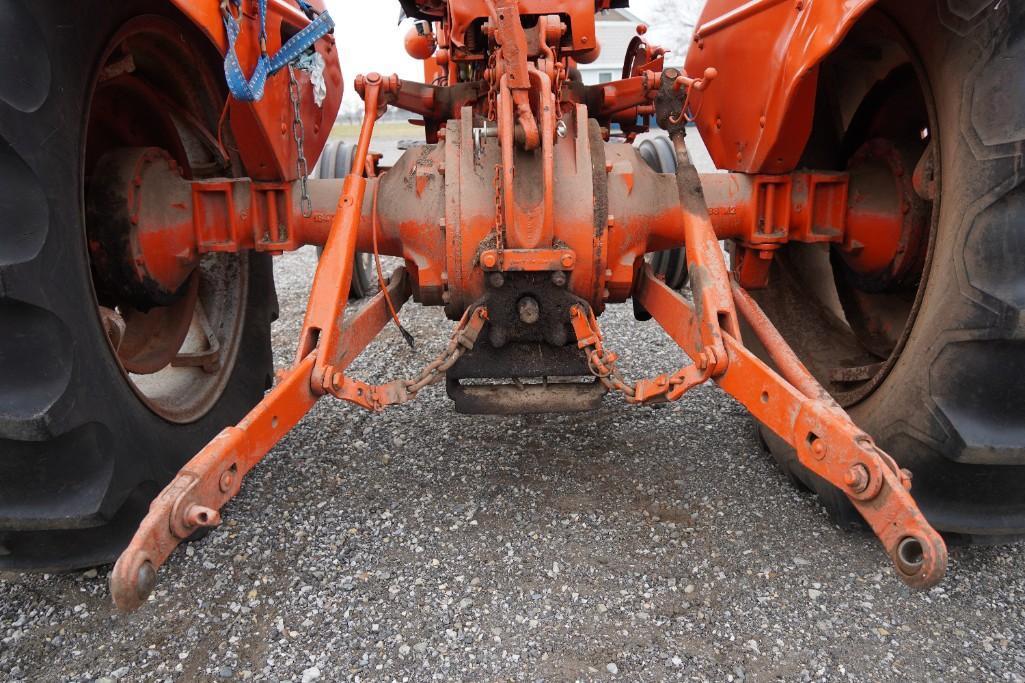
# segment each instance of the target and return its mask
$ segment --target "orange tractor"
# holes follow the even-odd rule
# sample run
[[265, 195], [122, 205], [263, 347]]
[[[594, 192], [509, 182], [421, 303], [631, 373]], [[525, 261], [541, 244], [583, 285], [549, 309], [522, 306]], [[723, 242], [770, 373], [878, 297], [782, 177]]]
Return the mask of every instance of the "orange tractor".
[[[685, 68], [675, 70], [639, 26], [617, 81], [587, 85], [580, 69], [600, 56], [595, 14], [628, 6], [628, 0], [399, 0], [412, 25], [405, 48], [424, 63], [424, 83], [373, 73], [354, 78], [367, 114], [350, 157], [313, 173], [339, 110], [343, 87], [332, 21], [319, 0], [165, 0], [46, 2], [7, 1], [0, 5], [0, 493], [0, 569], [66, 569], [117, 560], [110, 587], [118, 608], [134, 610], [154, 588], [157, 570], [177, 545], [214, 525], [250, 470], [324, 396], [374, 411], [389, 410], [443, 380], [457, 411], [482, 414], [590, 410], [615, 392], [629, 405], [675, 401], [694, 386], [712, 380], [751, 411], [780, 467], [819, 495], [839, 522], [864, 521], [875, 533], [903, 582], [924, 589], [942, 580], [947, 564], [946, 540], [995, 541], [1025, 534], [1025, 9], [1007, 0], [709, 0], [697, 24]], [[373, 385], [349, 374], [349, 365], [409, 301], [444, 308], [455, 329], [443, 353], [417, 376]], [[277, 310], [269, 257], [308, 245], [323, 247], [293, 363], [273, 377], [269, 330]], [[681, 370], [645, 379], [625, 379], [598, 322], [605, 307], [631, 300], [638, 321], [655, 320], [681, 348]], [[405, 110], [425, 133], [392, 167], [379, 168], [370, 152], [376, 120], [389, 108]], [[358, 254], [372, 254], [381, 288], [358, 306], [348, 306]], [[689, 160], [685, 135], [699, 135], [720, 172], [699, 174]], [[380, 256], [399, 257], [405, 264], [385, 278]], [[656, 124], [669, 138], [631, 145]]]

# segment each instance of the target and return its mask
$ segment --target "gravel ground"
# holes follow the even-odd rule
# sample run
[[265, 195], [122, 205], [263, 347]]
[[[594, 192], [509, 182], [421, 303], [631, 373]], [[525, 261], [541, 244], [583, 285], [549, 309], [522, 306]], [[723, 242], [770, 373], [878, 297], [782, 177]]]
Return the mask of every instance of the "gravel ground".
[[[745, 412], [716, 388], [705, 385], [672, 407], [637, 409], [610, 397], [598, 413], [570, 416], [475, 418], [456, 414], [439, 386], [408, 405], [374, 416], [335, 401], [324, 401], [266, 458], [225, 512], [226, 524], [201, 541], [180, 549], [162, 571], [157, 593], [141, 611], [128, 617], [113, 612], [107, 588], [108, 567], [65, 576], [0, 576], [0, 680], [376, 680], [480, 679], [895, 680], [1025, 680], [1025, 567], [1022, 547], [953, 549], [949, 579], [927, 593], [912, 592], [898, 582], [871, 536], [836, 529], [814, 498], [791, 487], [770, 463]], [[435, 354], [451, 330], [439, 311], [409, 307], [402, 315], [423, 345], [412, 353], [390, 327], [353, 372], [377, 380], [411, 374]], [[653, 323], [634, 323], [628, 307], [616, 306], [602, 320], [627, 374], [673, 369], [681, 356]], [[282, 317], [275, 327], [276, 361], [282, 366], [293, 350], [315, 257], [309, 249], [277, 260]]]

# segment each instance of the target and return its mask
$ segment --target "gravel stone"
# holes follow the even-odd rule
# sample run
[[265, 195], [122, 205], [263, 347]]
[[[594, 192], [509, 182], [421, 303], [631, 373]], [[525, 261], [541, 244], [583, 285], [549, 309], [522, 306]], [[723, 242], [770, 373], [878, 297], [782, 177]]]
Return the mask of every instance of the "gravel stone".
[[[747, 412], [717, 388], [705, 384], [670, 406], [638, 409], [610, 396], [594, 414], [480, 418], [455, 414], [442, 386], [429, 388], [415, 401], [376, 415], [324, 398], [245, 480], [241, 494], [223, 509], [224, 525], [175, 553], [161, 570], [154, 597], [135, 615], [119, 615], [109, 602], [108, 568], [66, 574], [0, 575], [0, 681], [94, 681], [128, 666], [123, 681], [211, 681], [230, 671], [230, 680], [314, 681], [546, 680], [835, 681], [1025, 681], [1025, 550], [1022, 546], [952, 547], [949, 574], [938, 590], [914, 591], [900, 583], [872, 535], [836, 528], [814, 496], [793, 488], [765, 453]], [[411, 351], [392, 325], [351, 368], [352, 376], [377, 382], [413, 375], [441, 350], [453, 327], [440, 310], [409, 304], [400, 314], [418, 342]], [[610, 349], [620, 354], [623, 373], [632, 378], [675, 371], [682, 355], [655, 323], [636, 323], [629, 306], [614, 305], [601, 318]], [[276, 366], [290, 362], [316, 260], [312, 248], [275, 260], [281, 316], [273, 328]]]

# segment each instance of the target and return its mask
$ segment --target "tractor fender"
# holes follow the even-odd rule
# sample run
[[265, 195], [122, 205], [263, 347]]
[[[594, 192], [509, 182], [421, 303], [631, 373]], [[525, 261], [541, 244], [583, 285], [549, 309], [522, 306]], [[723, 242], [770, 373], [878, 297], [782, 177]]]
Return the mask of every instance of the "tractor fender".
[[836, 47], [876, 0], [708, 0], [698, 21], [686, 62], [687, 73], [697, 76], [714, 67], [718, 73], [706, 91], [693, 93], [690, 105], [699, 131], [717, 168], [739, 172], [777, 174], [788, 173], [796, 167], [812, 130], [819, 65]]
[[[299, 176], [297, 146], [293, 132], [293, 108], [289, 98], [289, 76], [286, 68], [268, 78], [263, 99], [253, 103], [230, 100], [229, 122], [243, 163], [249, 176], [257, 180], [288, 182]], [[300, 89], [300, 108], [304, 138], [304, 155], [311, 170], [327, 140], [341, 104], [343, 83], [337, 48], [332, 33], [317, 42], [316, 49], [325, 62], [324, 76], [328, 93], [320, 105], [315, 102], [309, 74], [298, 69], [296, 74]], [[212, 0], [169, 0], [172, 4], [208, 38], [222, 56], [227, 52], [228, 44], [219, 2]], [[292, 0], [267, 0], [267, 52], [273, 55], [286, 40], [308, 24], [308, 20]], [[256, 0], [243, 0], [239, 21], [242, 29], [236, 48], [244, 71], [250, 74], [260, 55], [258, 14]], [[324, 11], [324, 0], [310, 0], [309, 4], [319, 11]]]

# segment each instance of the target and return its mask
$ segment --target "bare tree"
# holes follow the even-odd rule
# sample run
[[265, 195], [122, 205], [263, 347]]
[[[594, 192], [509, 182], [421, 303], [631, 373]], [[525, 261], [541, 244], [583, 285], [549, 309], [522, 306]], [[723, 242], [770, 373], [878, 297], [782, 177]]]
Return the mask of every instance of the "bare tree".
[[670, 51], [671, 55], [668, 61], [675, 64], [682, 63], [689, 47], [697, 18], [705, 0], [658, 0], [651, 15], [650, 38], [653, 43], [661, 45]]
[[345, 98], [337, 118], [338, 121], [345, 124], [358, 124], [362, 121], [364, 109], [363, 102], [352, 93], [350, 96]]

